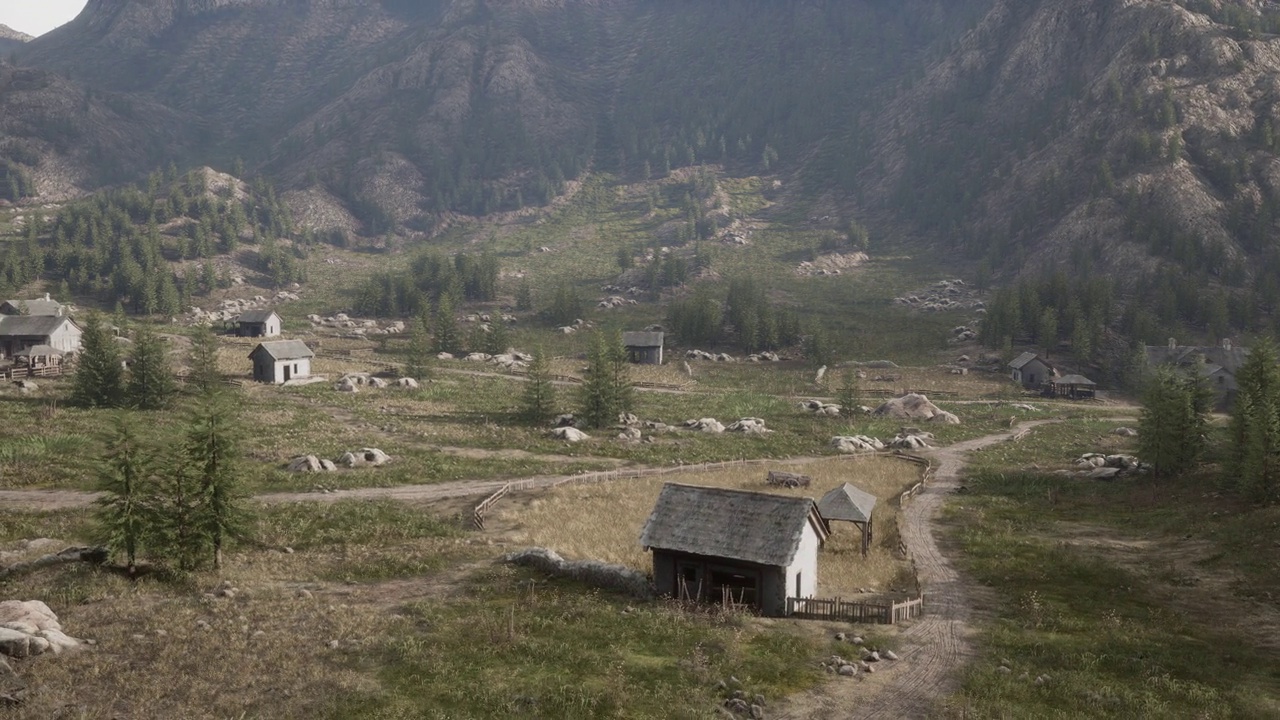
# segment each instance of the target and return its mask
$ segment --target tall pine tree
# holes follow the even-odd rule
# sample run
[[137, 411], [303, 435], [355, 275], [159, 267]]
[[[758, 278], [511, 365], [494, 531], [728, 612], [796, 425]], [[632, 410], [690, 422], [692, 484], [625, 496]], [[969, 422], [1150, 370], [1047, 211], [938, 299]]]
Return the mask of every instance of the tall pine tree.
[[1197, 388], [1197, 379], [1183, 378], [1167, 368], [1158, 368], [1149, 380], [1143, 396], [1143, 405], [1139, 425], [1139, 457], [1153, 468], [1154, 478], [1159, 480], [1186, 470], [1198, 460], [1204, 449], [1205, 406]]
[[148, 538], [154, 531], [156, 524], [156, 494], [153, 455], [140, 441], [135, 426], [127, 414], [122, 413], [115, 421], [113, 433], [107, 443], [105, 453], [98, 471], [98, 490], [102, 493], [96, 514], [98, 542], [112, 554], [123, 554], [130, 576], [136, 572], [137, 561]]
[[114, 338], [106, 328], [99, 313], [95, 312], [88, 316], [83, 331], [71, 399], [74, 404], [86, 407], [120, 407], [124, 399], [124, 375], [119, 352]]
[[552, 378], [550, 365], [543, 348], [539, 347], [534, 352], [533, 360], [528, 369], [521, 407], [521, 419], [535, 425], [544, 423], [556, 414], [556, 393]]
[[434, 327], [433, 350], [438, 353], [443, 352], [455, 354], [461, 351], [461, 342], [452, 300], [448, 294], [441, 294], [435, 311]]
[[229, 539], [242, 533], [246, 516], [236, 470], [238, 432], [236, 427], [237, 415], [234, 403], [225, 390], [202, 394], [192, 408], [182, 460], [201, 497], [197, 526], [211, 546], [214, 566], [219, 569], [223, 563], [223, 552]]
[[148, 326], [141, 326], [135, 336], [126, 391], [129, 406], [144, 410], [153, 410], [165, 407], [177, 390], [164, 343]]
[[1277, 366], [1277, 357], [1280, 353], [1272, 339], [1260, 339], [1253, 347], [1237, 375], [1238, 388], [1229, 431], [1231, 444], [1224, 468], [1229, 482], [1250, 498], [1260, 502], [1280, 501], [1280, 465], [1273, 456], [1280, 448], [1280, 370]]

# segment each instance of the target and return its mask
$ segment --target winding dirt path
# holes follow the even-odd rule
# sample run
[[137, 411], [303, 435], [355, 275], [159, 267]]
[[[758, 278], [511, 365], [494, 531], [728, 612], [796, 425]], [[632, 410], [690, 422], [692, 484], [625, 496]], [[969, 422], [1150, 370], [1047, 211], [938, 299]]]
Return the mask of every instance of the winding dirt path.
[[898, 662], [878, 666], [881, 672], [860, 683], [838, 678], [815, 690], [789, 699], [779, 709], [778, 717], [790, 720], [881, 719], [926, 718], [936, 713], [938, 702], [955, 691], [957, 670], [973, 657], [973, 587], [958, 573], [941, 550], [936, 535], [936, 521], [947, 495], [959, 487], [969, 452], [1009, 440], [1022, 431], [1057, 421], [1043, 420], [1023, 422], [1008, 431], [963, 442], [924, 453], [935, 462], [935, 480], [903, 509], [902, 516], [902, 539], [916, 565], [919, 582], [926, 599], [924, 616], [910, 625], [901, 635], [907, 641]]

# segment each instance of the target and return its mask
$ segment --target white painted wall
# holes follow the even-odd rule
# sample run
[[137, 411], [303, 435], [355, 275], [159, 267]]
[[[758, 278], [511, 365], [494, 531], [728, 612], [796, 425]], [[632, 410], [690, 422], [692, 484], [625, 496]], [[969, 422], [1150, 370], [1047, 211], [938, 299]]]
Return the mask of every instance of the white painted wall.
[[[821, 545], [818, 534], [811, 523], [806, 523], [799, 547], [792, 563], [786, 570], [786, 595], [790, 597], [815, 597], [818, 592], [818, 553]], [[796, 594], [796, 579], [798, 573], [800, 577], [800, 592]]]
[[49, 345], [54, 348], [66, 352], [80, 352], [82, 332], [70, 319], [64, 322], [50, 335]]

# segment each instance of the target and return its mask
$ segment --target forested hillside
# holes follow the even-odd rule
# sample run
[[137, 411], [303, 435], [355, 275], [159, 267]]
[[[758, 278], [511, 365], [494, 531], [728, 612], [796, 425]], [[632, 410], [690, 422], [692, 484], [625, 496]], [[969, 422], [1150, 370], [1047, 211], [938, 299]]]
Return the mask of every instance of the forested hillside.
[[1180, 329], [1209, 337], [1272, 327], [1280, 301], [1276, 217], [1280, 204], [1277, 122], [1280, 16], [1269, 4], [1245, 0], [1040, 0], [737, 2], [484, 0], [297, 2], [279, 0], [93, 0], [77, 20], [16, 50], [16, 66], [0, 65], [0, 199], [53, 199], [143, 177], [160, 167], [235, 169], [334, 207], [365, 235], [432, 233], [458, 214], [476, 216], [547, 203], [588, 173], [604, 173], [628, 183], [660, 178], [681, 167], [708, 164], [725, 173], [786, 177], [790, 201], [836, 208], [840, 217], [860, 217], [884, 243], [915, 241], [970, 263], [980, 285], [1012, 285], [995, 303], [986, 332], [989, 343], [1070, 341], [1084, 356], [1106, 342], [1107, 329], [1150, 342]]

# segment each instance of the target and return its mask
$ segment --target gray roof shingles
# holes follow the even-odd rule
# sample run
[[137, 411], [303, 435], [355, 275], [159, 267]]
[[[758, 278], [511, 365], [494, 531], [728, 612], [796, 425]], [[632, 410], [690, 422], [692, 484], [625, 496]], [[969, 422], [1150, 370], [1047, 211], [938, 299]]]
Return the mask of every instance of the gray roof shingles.
[[276, 315], [275, 311], [271, 310], [250, 310], [241, 314], [236, 318], [236, 322], [243, 323], [265, 323], [272, 315]]
[[72, 322], [67, 316], [47, 315], [22, 315], [18, 316], [0, 316], [0, 336], [15, 337], [44, 337], [52, 334], [65, 322]]
[[818, 521], [813, 499], [773, 494], [666, 483], [643, 530], [640, 541], [644, 547], [749, 562], [767, 566], [784, 567], [791, 565], [799, 548], [806, 524], [813, 524], [820, 537], [825, 537], [825, 530]]
[[878, 498], [848, 483], [844, 484], [826, 493], [818, 503], [818, 508], [822, 517], [827, 520], [838, 520], [862, 523], [869, 522]]
[[310, 358], [315, 356], [313, 351], [300, 340], [281, 340], [260, 343], [250, 354], [251, 359], [261, 351], [265, 352], [274, 360], [288, 360]]
[[1016, 369], [1020, 369], [1033, 360], [1037, 359], [1038, 357], [1037, 353], [1028, 352], [1024, 352], [1008, 364], [1010, 368]]
[[627, 347], [660, 347], [663, 345], [664, 333], [660, 332], [647, 331], [643, 332], [623, 332], [623, 344]]

